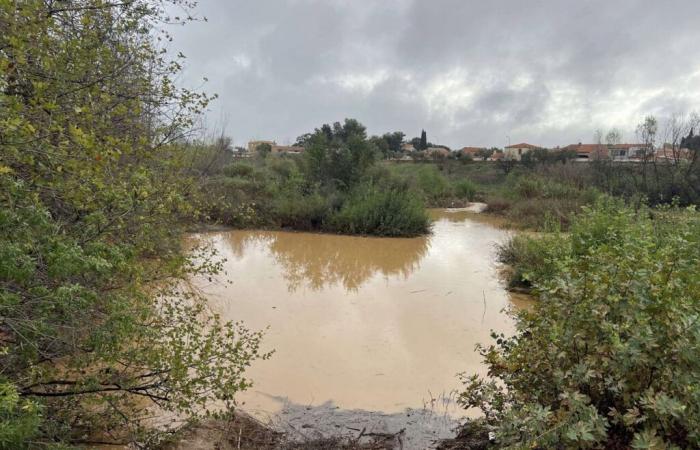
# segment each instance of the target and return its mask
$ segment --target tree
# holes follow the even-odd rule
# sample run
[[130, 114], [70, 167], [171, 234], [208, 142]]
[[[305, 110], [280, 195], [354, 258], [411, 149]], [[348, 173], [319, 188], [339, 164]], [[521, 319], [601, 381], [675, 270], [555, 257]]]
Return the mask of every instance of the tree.
[[647, 160], [653, 155], [653, 151], [656, 145], [656, 136], [658, 132], [658, 120], [653, 116], [649, 114], [637, 127], [637, 137], [644, 147], [642, 150], [642, 159]]
[[367, 139], [366, 127], [359, 122], [355, 119], [345, 119], [344, 124], [340, 125], [337, 121], [334, 125], [335, 136], [346, 142], [353, 137], [356, 137], [362, 139]]
[[294, 144], [294, 146], [305, 147], [308, 142], [309, 142], [313, 135], [313, 133], [305, 133], [297, 138]]
[[256, 148], [257, 156], [262, 159], [264, 159], [270, 154], [272, 150], [272, 146], [270, 144], [266, 143], [261, 143], [256, 146]]
[[[203, 298], [185, 286], [191, 276], [215, 273], [220, 266], [205, 250], [186, 255], [182, 249], [182, 232], [187, 223], [198, 218], [201, 197], [181, 143], [212, 97], [175, 86], [181, 64], [160, 50], [169, 36], [154, 25], [181, 20], [163, 15], [173, 5], [188, 11], [188, 2], [148, 0], [117, 2], [86, 0], [70, 2], [31, 0], [19, 2], [0, 1], [0, 249], [0, 414], [3, 432], [9, 428], [23, 447], [82, 442], [103, 429], [115, 443], [140, 442], [143, 446], [156, 445], [158, 432], [146, 428], [150, 413], [143, 407], [155, 404], [178, 417], [198, 418], [221, 407], [233, 407], [234, 393], [250, 385], [243, 371], [258, 354], [260, 335], [210, 314]], [[17, 430], [28, 430], [32, 440], [18, 438]]]
[[642, 182], [641, 190], [649, 193], [648, 167], [650, 163], [653, 163], [656, 186], [660, 183], [659, 173], [654, 160], [654, 153], [656, 136], [658, 129], [658, 122], [654, 116], [648, 115], [637, 127], [637, 137], [642, 146], [637, 155], [641, 160]]
[[319, 129], [317, 128], [307, 142], [304, 158], [304, 166], [308, 179], [315, 183], [319, 183], [326, 187], [338, 188], [344, 191], [350, 190], [375, 162], [379, 150], [366, 135], [366, 128], [355, 119], [346, 119], [343, 125], [336, 121], [332, 128], [328, 125], [324, 125]]
[[425, 130], [422, 130], [421, 133], [420, 141], [418, 149], [420, 150], [424, 150], [428, 148], [427, 134]]
[[371, 144], [375, 146], [381, 154], [384, 159], [390, 158], [392, 155], [389, 145], [384, 137], [376, 136], [372, 136], [369, 140]]
[[606, 135], [605, 139], [607, 146], [620, 144], [622, 141], [622, 133], [619, 129], [615, 128], [612, 128]]
[[400, 154], [402, 151], [402, 144], [404, 143], [405, 133], [398, 131], [391, 133], [385, 133], [381, 136], [374, 136], [370, 138], [370, 142], [377, 147], [385, 159]]
[[401, 147], [404, 142], [405, 135], [402, 131], [397, 131], [392, 133], [385, 133], [382, 137], [387, 144], [389, 151], [395, 153], [399, 153], [402, 151], [402, 147]]
[[492, 156], [494, 152], [494, 149], [481, 148], [476, 151], [475, 154], [476, 157], [480, 158], [485, 161], [486, 160]]
[[604, 140], [604, 134], [602, 129], [597, 129], [594, 133], [593, 142], [598, 145], [602, 145]]

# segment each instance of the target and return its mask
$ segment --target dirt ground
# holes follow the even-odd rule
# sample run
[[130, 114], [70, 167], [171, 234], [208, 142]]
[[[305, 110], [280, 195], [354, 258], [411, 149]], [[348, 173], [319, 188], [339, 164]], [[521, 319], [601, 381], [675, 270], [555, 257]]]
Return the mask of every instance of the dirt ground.
[[[492, 447], [487, 431], [479, 421], [471, 421], [461, 425], [456, 436], [452, 438], [428, 440], [416, 438], [416, 430], [422, 427], [402, 428], [396, 432], [371, 430], [365, 426], [359, 429], [349, 423], [335, 429], [335, 434], [325, 434], [329, 430], [321, 431], [305, 422], [297, 430], [295, 425], [287, 424], [288, 431], [279, 431], [279, 425], [266, 424], [244, 413], [237, 413], [233, 420], [225, 422], [221, 421], [209, 421], [187, 430], [180, 435], [176, 442], [165, 446], [162, 450], [235, 450], [239, 449], [252, 450], [386, 450], [423, 449], [434, 448], [438, 450], [486, 450]], [[322, 411], [311, 412], [305, 421], [312, 422], [314, 416]], [[346, 414], [335, 418], [347, 418]]]
[[229, 422], [215, 421], [209, 421], [192, 428], [183, 433], [176, 443], [166, 445], [162, 450], [232, 450], [236, 449], [257, 450], [367, 450], [388, 450], [401, 448], [401, 433], [394, 434], [369, 432], [361, 430], [356, 437], [344, 436], [332, 436], [328, 437], [314, 436], [293, 436], [287, 433], [278, 431], [248, 415], [241, 413]]

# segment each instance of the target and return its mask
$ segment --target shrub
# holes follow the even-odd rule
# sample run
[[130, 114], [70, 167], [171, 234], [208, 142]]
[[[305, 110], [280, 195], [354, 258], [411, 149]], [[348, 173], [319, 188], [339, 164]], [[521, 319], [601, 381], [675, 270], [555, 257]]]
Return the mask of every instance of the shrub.
[[508, 280], [509, 288], [521, 287], [527, 288], [532, 287], [532, 279], [541, 279], [552, 274], [555, 269], [554, 260], [560, 247], [560, 237], [552, 237], [542, 238], [520, 235], [516, 235], [504, 243], [497, 246], [498, 261], [511, 267]]
[[227, 177], [242, 177], [244, 178], [252, 176], [255, 171], [255, 167], [250, 164], [242, 162], [238, 162], [231, 164], [224, 167], [223, 172]]
[[570, 234], [544, 239], [537, 246], [544, 254], [533, 259], [551, 260], [551, 271], [540, 271], [530, 279], [540, 296], [533, 310], [516, 314], [517, 330], [514, 337], [495, 336], [496, 344], [479, 348], [489, 368], [489, 378], [467, 377], [461, 401], [465, 407], [478, 407], [484, 412], [500, 448], [608, 448], [612, 449], [699, 448], [700, 442], [700, 327], [700, 218], [694, 210], [668, 209], [636, 212], [616, 201], [605, 200], [586, 210], [573, 223]]
[[541, 180], [537, 178], [533, 177], [523, 177], [519, 178], [515, 184], [515, 192], [518, 197], [526, 199], [538, 197], [542, 195], [543, 188], [543, 184]]
[[415, 181], [415, 185], [423, 195], [426, 202], [431, 205], [440, 206], [452, 196], [452, 190], [449, 182], [438, 170], [435, 165], [424, 165], [418, 170]]
[[580, 212], [583, 206], [593, 204], [600, 195], [599, 191], [593, 187], [581, 188], [575, 184], [550, 178], [543, 174], [523, 173], [519, 171], [513, 171], [508, 175], [506, 183], [501, 189], [491, 193], [487, 196], [489, 211], [503, 214], [515, 224], [521, 227], [542, 230], [552, 228], [567, 230], [573, 217]]
[[273, 218], [277, 226], [285, 228], [286, 227], [301, 230], [309, 230], [318, 229], [324, 222], [330, 211], [330, 207], [327, 201], [318, 192], [307, 196], [297, 195], [288, 195], [277, 197], [273, 200], [272, 212]]
[[475, 185], [471, 181], [467, 179], [463, 179], [455, 183], [453, 189], [456, 196], [461, 199], [466, 199], [470, 201], [473, 201], [476, 195], [477, 189]]
[[544, 198], [532, 198], [513, 202], [505, 214], [511, 221], [521, 227], [539, 230], [564, 229], [568, 229], [572, 219], [580, 212], [582, 207], [588, 203], [578, 198], [565, 198], [548, 199]]
[[404, 190], [380, 190], [373, 186], [362, 186], [351, 194], [341, 209], [332, 216], [326, 228], [334, 232], [353, 234], [368, 234], [386, 236], [414, 236], [428, 232], [430, 223], [429, 218], [424, 209], [422, 202], [411, 192]]

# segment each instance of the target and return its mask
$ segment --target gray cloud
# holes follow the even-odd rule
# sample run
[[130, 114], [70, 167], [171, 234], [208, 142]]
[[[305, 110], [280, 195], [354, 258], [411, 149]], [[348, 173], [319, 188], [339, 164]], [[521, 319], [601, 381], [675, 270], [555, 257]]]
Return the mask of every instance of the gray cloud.
[[270, 138], [285, 142], [324, 123], [354, 117], [367, 125], [371, 133], [401, 130], [414, 137], [425, 127], [431, 139], [455, 147], [467, 145], [504, 145], [507, 134], [512, 140], [552, 146], [590, 140], [596, 128], [621, 127], [630, 140], [635, 126], [646, 114], [668, 115], [695, 109], [700, 101], [700, 62], [696, 59], [699, 36], [700, 1], [694, 0], [618, 0], [614, 1], [510, 0], [487, 2], [480, 0], [225, 0], [202, 0], [198, 11], [209, 20], [173, 30], [176, 48], [189, 56], [182, 82], [195, 87], [204, 75], [210, 80], [204, 90], [220, 94], [209, 115], [211, 122], [225, 116], [226, 130], [240, 144], [251, 138]]

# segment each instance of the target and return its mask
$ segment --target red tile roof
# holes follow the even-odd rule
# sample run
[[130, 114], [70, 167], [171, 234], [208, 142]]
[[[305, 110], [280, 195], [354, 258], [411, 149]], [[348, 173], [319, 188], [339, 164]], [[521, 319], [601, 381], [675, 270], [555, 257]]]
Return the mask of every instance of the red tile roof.
[[563, 150], [573, 150], [577, 152], [582, 154], [601, 153], [607, 152], [607, 146], [602, 144], [575, 144], [564, 147]]
[[536, 149], [543, 148], [541, 147], [525, 143], [521, 143], [519, 144], [511, 145], [504, 148], [521, 148]]

